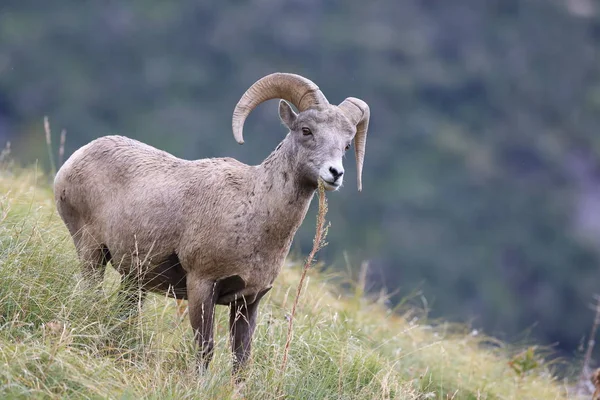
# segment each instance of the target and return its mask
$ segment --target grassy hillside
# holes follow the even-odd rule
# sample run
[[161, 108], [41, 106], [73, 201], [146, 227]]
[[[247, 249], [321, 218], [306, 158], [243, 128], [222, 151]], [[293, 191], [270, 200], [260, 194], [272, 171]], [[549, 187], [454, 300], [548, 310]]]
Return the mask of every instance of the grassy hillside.
[[[199, 377], [194, 371], [194, 354], [190, 324], [177, 318], [174, 300], [152, 295], [138, 318], [124, 322], [115, 318], [116, 273], [110, 267], [104, 296], [96, 299], [81, 289], [74, 249], [67, 232], [56, 214], [48, 179], [31, 170], [12, 172], [0, 169], [0, 398], [170, 398], [225, 399], [232, 398], [269, 399], [274, 397], [276, 387], [282, 383], [286, 398], [294, 399], [562, 399], [567, 397], [563, 385], [552, 377], [545, 365], [519, 375], [509, 364], [508, 350], [501, 343], [447, 326], [434, 328], [408, 314], [401, 316], [392, 313], [376, 302], [363, 299], [358, 289], [354, 294], [344, 293], [316, 271], [312, 271], [299, 305], [288, 367], [284, 377], [280, 370], [287, 327], [287, 317], [299, 277], [299, 266], [286, 267], [262, 305], [254, 345], [253, 360], [245, 386], [235, 387], [231, 384], [226, 309], [218, 306], [215, 358], [208, 373]], [[521, 365], [532, 359], [517, 357], [512, 360]], [[334, 225], [329, 235], [336, 235]]]

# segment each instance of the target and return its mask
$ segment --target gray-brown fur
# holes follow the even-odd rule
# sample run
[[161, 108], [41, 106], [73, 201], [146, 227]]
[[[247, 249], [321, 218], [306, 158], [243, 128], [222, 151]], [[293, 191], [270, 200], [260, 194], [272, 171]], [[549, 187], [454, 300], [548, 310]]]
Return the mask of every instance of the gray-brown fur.
[[174, 297], [188, 299], [190, 320], [199, 344], [201, 361], [206, 366], [211, 359], [213, 336], [213, 309], [216, 303], [231, 306], [231, 337], [235, 371], [248, 359], [259, 300], [271, 287], [287, 255], [294, 235], [305, 216], [319, 179], [329, 181], [326, 187], [331, 190], [339, 189], [343, 178], [342, 156], [356, 133], [355, 119], [336, 106], [327, 104], [307, 109], [297, 115], [283, 99], [280, 103], [280, 117], [291, 132], [259, 166], [249, 166], [229, 157], [186, 161], [137, 141], [120, 136], [109, 136], [98, 139], [76, 151], [59, 171], [55, 180], [55, 194], [57, 207], [74, 240], [86, 279], [93, 284], [101, 283], [106, 265], [109, 261], [123, 276], [123, 292], [131, 303], [137, 302], [137, 290], [165, 292]]

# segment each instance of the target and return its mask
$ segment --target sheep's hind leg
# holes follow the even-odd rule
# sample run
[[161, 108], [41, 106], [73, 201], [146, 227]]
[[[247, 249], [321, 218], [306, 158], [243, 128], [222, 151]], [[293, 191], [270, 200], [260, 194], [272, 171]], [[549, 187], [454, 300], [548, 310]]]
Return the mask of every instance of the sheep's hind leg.
[[198, 365], [201, 372], [207, 369], [213, 355], [214, 342], [213, 338], [214, 310], [218, 294], [215, 289], [216, 285], [215, 282], [204, 280], [200, 277], [188, 276], [187, 281], [188, 309], [190, 322], [197, 342], [199, 347], [198, 360]]

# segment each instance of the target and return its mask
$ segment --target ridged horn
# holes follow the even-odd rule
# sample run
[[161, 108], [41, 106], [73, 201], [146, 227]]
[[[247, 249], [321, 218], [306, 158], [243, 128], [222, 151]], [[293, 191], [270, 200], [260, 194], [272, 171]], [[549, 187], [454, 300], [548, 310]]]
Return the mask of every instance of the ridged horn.
[[323, 105], [329, 104], [323, 93], [319, 89], [317, 85], [308, 79], [295, 74], [285, 73], [273, 73], [262, 78], [254, 83], [243, 95], [237, 104], [233, 112], [232, 127], [235, 140], [240, 144], [244, 144], [243, 135], [243, 128], [245, 120], [252, 110], [265, 101], [276, 98], [286, 100], [295, 106], [300, 112]]
[[366, 141], [370, 115], [370, 110], [368, 105], [363, 101], [357, 98], [352, 97], [348, 97], [338, 106], [357, 128], [354, 141], [355, 149], [357, 176], [358, 191], [362, 191], [362, 171], [366, 147]]

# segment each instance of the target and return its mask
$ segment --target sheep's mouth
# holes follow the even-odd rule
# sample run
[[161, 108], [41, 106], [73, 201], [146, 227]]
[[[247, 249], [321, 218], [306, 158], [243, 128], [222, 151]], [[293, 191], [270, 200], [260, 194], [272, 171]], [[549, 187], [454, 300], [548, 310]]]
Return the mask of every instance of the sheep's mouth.
[[341, 186], [340, 182], [323, 180], [322, 181], [324, 185], [325, 189], [330, 191], [339, 189], [340, 185]]

